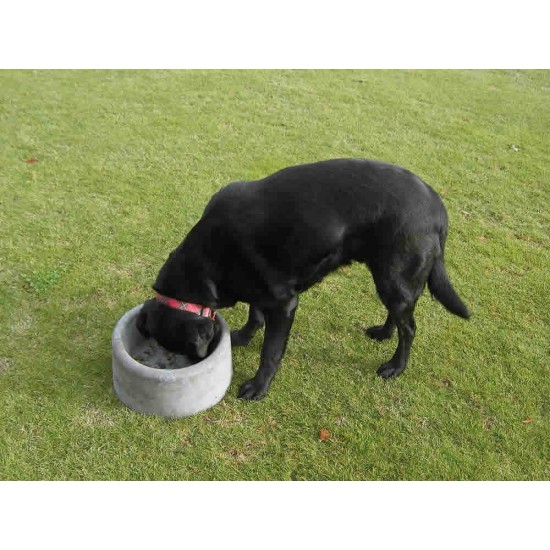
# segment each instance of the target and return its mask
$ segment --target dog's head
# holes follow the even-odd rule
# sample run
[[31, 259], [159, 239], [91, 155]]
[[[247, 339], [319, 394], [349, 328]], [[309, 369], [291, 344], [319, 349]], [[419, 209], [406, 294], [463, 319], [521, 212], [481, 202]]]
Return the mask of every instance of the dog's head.
[[146, 337], [152, 337], [163, 347], [169, 351], [184, 354], [196, 361], [202, 359], [215, 348], [221, 331], [219, 323], [214, 320], [214, 315], [201, 315], [206, 307], [212, 310], [233, 305], [235, 301], [219, 295], [217, 284], [213, 280], [213, 270], [208, 260], [208, 251], [200, 232], [194, 227], [177, 249], [171, 252], [161, 269], [152, 288], [162, 297], [169, 297], [169, 302], [182, 301], [188, 305], [199, 304], [199, 314], [171, 305], [164, 300], [155, 299], [147, 301], [142, 308], [137, 320], [137, 328]]
[[215, 347], [220, 330], [218, 323], [210, 318], [200, 316], [192, 312], [174, 309], [153, 299], [145, 302], [139, 314], [136, 324], [139, 331], [145, 337], [152, 337], [163, 347], [169, 351], [186, 355], [193, 361], [203, 360]]

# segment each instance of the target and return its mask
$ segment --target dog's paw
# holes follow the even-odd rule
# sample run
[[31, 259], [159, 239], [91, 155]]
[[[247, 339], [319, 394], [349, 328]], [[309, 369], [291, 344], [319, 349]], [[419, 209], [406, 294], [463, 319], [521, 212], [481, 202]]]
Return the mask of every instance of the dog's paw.
[[263, 398], [266, 394], [268, 390], [268, 385], [259, 383], [255, 379], [251, 379], [241, 384], [238, 394], [238, 398], [249, 400], [259, 400]]
[[232, 347], [236, 347], [243, 346], [247, 345], [251, 339], [248, 335], [244, 333], [242, 329], [238, 330], [231, 331], [230, 335], [231, 343]]
[[372, 339], [379, 341], [382, 341], [391, 338], [393, 333], [393, 329], [388, 329], [383, 325], [378, 325], [365, 329], [365, 334]]
[[381, 377], [385, 379], [394, 378], [401, 374], [404, 370], [406, 366], [396, 366], [389, 362], [380, 366], [377, 371], [377, 374]]

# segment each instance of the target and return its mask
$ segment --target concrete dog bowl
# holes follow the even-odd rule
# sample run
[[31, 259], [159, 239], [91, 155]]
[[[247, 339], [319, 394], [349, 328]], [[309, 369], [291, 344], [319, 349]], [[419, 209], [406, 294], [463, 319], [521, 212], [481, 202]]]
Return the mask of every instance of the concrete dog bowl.
[[221, 334], [216, 348], [202, 361], [180, 369], [159, 369], [147, 366], [133, 359], [131, 355], [145, 340], [136, 327], [136, 320], [142, 304], [125, 313], [115, 326], [112, 339], [112, 358], [113, 386], [118, 397], [127, 406], [142, 413], [159, 415], [165, 417], [185, 417], [210, 408], [221, 400], [229, 387], [232, 375], [231, 346], [228, 326], [218, 312], [216, 321], [221, 327]]

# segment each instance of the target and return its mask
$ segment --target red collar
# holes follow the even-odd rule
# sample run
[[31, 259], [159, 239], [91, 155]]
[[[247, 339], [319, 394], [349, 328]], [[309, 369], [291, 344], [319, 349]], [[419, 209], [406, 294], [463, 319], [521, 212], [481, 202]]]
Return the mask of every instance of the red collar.
[[203, 317], [208, 318], [215, 320], [217, 312], [211, 308], [196, 304], [181, 301], [158, 294], [157, 293], [156, 300], [159, 302], [171, 308], [179, 310], [191, 312]]

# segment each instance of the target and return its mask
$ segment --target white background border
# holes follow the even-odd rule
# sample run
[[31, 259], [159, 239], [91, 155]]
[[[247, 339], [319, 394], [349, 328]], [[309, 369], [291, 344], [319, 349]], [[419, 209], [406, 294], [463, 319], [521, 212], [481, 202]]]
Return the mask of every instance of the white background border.
[[0, 485], [3, 546], [7, 548], [54, 547], [59, 550], [118, 548], [137, 550], [142, 549], [269, 548], [346, 550], [356, 548], [385, 549], [389, 548], [456, 549], [531, 549], [547, 547], [548, 483], [493, 482], [489, 483], [468, 482], [186, 482], [8, 482]]
[[426, 0], [331, 0], [280, 0], [276, 2], [232, 0], [156, 1], [99, 0], [93, 1], [30, 0], [4, 3], [0, 11], [0, 68], [11, 68], [546, 68], [548, 63], [548, 18], [541, 1], [484, 0], [453, 2]]

